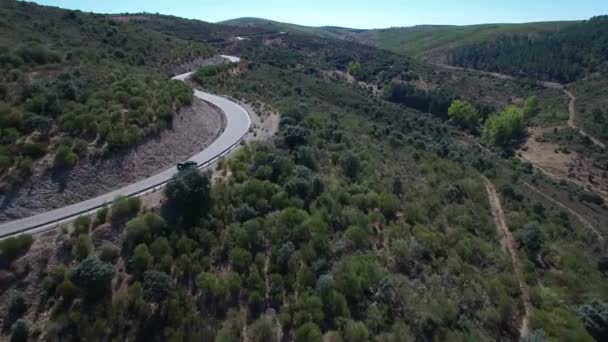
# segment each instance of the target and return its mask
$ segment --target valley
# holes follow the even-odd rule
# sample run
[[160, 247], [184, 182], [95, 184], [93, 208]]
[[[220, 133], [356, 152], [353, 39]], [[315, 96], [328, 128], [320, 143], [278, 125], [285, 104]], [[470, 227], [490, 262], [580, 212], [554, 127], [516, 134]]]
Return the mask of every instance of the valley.
[[[248, 17], [214, 23], [161, 14], [141, 13], [97, 14], [7, 0], [0, 7], [0, 135], [0, 230], [6, 231], [0, 241], [0, 340], [25, 341], [131, 340], [140, 341], [603, 341], [608, 330], [608, 250], [608, 159], [604, 130], [607, 114], [605, 91], [605, 16], [590, 20], [465, 26], [437, 25], [379, 29], [359, 29], [330, 26], [314, 27]], [[530, 54], [512, 50], [525, 43], [530, 51], [562, 51], [542, 65]], [[573, 50], [573, 39], [595, 34], [594, 44]], [[199, 167], [176, 171], [175, 162], [196, 161]]]

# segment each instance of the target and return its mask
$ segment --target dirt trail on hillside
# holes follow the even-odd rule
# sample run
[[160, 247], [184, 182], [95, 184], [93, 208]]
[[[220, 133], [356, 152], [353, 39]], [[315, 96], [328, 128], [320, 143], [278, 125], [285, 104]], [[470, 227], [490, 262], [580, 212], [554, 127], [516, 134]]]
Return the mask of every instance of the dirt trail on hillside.
[[[578, 131], [582, 135], [588, 137], [594, 144], [606, 149], [606, 145], [586, 132], [581, 128], [576, 125], [575, 120], [576, 113], [575, 106], [576, 97], [568, 90], [566, 89], [564, 85], [558, 83], [545, 81], [539, 81], [539, 83], [545, 87], [559, 90], [563, 92], [569, 99], [568, 109], [569, 113], [569, 118], [567, 124], [567, 126]], [[465, 71], [477, 73], [490, 76], [501, 79], [511, 80], [515, 80], [515, 77], [498, 73], [475, 69], [461, 67], [438, 63], [430, 63], [436, 66], [449, 70]], [[555, 126], [559, 128], [563, 126]]]
[[515, 274], [518, 281], [521, 293], [522, 301], [524, 305], [524, 312], [520, 329], [520, 337], [528, 336], [529, 330], [529, 320], [531, 309], [529, 290], [524, 278], [520, 261], [517, 252], [517, 248], [515, 240], [507, 224], [507, 221], [497, 192], [493, 183], [485, 177], [483, 178], [495, 223], [501, 237], [501, 244], [504, 250], [505, 250], [510, 254]]
[[582, 224], [590, 229], [597, 237], [600, 241], [604, 241], [604, 238], [600, 231], [595, 228], [586, 218], [571, 208], [558, 201], [552, 197], [546, 194], [537, 188], [530, 184], [524, 180], [521, 182], [530, 189], [539, 195], [563, 209], [565, 210], [577, 218]]

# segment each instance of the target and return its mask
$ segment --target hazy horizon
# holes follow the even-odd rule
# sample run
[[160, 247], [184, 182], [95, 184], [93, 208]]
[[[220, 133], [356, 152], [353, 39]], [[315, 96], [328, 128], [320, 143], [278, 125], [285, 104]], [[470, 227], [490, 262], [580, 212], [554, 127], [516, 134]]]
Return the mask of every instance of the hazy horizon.
[[273, 0], [264, 0], [253, 3], [234, 0], [205, 0], [199, 1], [189, 0], [177, 2], [162, 0], [151, 0], [119, 1], [115, 0], [97, 1], [67, 0], [37, 0], [39, 4], [99, 13], [135, 13], [146, 12], [170, 15], [216, 23], [222, 21], [244, 17], [258, 18], [309, 26], [338, 26], [364, 29], [413, 26], [420, 25], [469, 25], [482, 24], [582, 20], [606, 13], [608, 7], [592, 0], [580, 0], [574, 7], [571, 1], [562, 0], [546, 1], [531, 4], [523, 0], [514, 0], [507, 3], [488, 4], [480, 0], [475, 0], [464, 3], [455, 3], [445, 0], [422, 1], [416, 0], [407, 1], [378, 0], [373, 2], [357, 0], [349, 1], [328, 1], [312, 0], [305, 3]]

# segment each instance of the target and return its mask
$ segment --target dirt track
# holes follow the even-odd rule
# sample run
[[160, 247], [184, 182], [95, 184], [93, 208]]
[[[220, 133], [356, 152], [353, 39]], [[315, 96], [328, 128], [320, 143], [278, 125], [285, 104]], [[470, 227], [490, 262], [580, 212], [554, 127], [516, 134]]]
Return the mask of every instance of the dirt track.
[[531, 305], [528, 286], [527, 285], [524, 278], [520, 261], [518, 256], [516, 243], [508, 226], [504, 212], [497, 192], [493, 183], [485, 177], [483, 177], [484, 183], [487, 191], [493, 217], [498, 231], [501, 238], [501, 244], [504, 250], [505, 250], [510, 254], [515, 274], [518, 281], [521, 293], [522, 301], [524, 305], [524, 316], [523, 314], [520, 330], [520, 337], [528, 336], [529, 330], [529, 318], [531, 310]]
[[[575, 107], [576, 97], [561, 84], [553, 82], [542, 81], [539, 83], [545, 87], [560, 90], [569, 98], [568, 110], [569, 112], [569, 118], [567, 124], [570, 127], [577, 130], [582, 135], [588, 137], [594, 144], [606, 149], [606, 145], [594, 137], [585, 132], [583, 129], [578, 127], [575, 122], [576, 112]], [[449, 70], [454, 70], [467, 71], [486, 75], [501, 79], [515, 80], [515, 77], [498, 73], [474, 69], [460, 67], [438, 63], [431, 63], [434, 65]]]

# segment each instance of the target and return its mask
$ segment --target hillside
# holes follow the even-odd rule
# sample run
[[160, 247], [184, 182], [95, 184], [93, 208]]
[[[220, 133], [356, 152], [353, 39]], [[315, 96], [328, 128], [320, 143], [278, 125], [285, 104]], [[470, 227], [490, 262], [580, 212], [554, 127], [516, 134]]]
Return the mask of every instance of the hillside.
[[[554, 179], [525, 160], [515, 152], [526, 141], [529, 125], [567, 121], [571, 103], [559, 87], [546, 87], [541, 83], [459, 68], [440, 67], [406, 55], [340, 37], [299, 32], [277, 35], [257, 27], [246, 41], [233, 39], [244, 31], [198, 21], [149, 14], [128, 16], [91, 16], [101, 24], [156, 36], [175, 44], [217, 41], [220, 53], [242, 57], [240, 63], [202, 66], [188, 82], [192, 86], [239, 102], [255, 111], [262, 122], [280, 115], [277, 134], [266, 141], [243, 142], [238, 150], [207, 170], [191, 169], [180, 172], [159, 192], [142, 197], [119, 198], [107, 206], [43, 234], [20, 236], [0, 241], [0, 339], [59, 341], [269, 341], [273, 342], [370, 341], [604, 341], [608, 330], [607, 254], [604, 241], [608, 235], [608, 208], [602, 196], [571, 181], [570, 175]], [[157, 72], [161, 66], [151, 63], [123, 66], [130, 73]], [[19, 4], [32, 12], [52, 9]], [[124, 36], [125, 47], [140, 38]], [[154, 89], [154, 83], [143, 82], [141, 89]], [[114, 69], [123, 63], [108, 56]], [[105, 102], [96, 102], [90, 108], [105, 108]], [[566, 131], [549, 131], [560, 139]], [[52, 8], [59, 16], [73, 13]], [[153, 103], [157, 93], [143, 99]], [[544, 155], [559, 154], [555, 147]]]
[[492, 39], [500, 35], [509, 34], [520, 34], [533, 37], [537, 35], [556, 31], [569, 26], [573, 22], [540, 22], [538, 23], [514, 24], [490, 24], [463, 26], [435, 25], [424, 25], [411, 27], [370, 30], [359, 34], [355, 37], [360, 41], [399, 53], [437, 61], [441, 61], [449, 50], [462, 45]]
[[144, 139], [155, 135], [168, 126], [174, 113], [181, 107], [191, 103], [191, 90], [183, 84], [169, 80], [166, 75], [179, 65], [211, 56], [214, 51], [206, 45], [170, 37], [158, 32], [111, 20], [104, 16], [35, 5], [23, 2], [3, 1], [0, 10], [0, 185], [6, 190], [17, 186], [37, 168], [69, 169], [81, 158], [104, 155], [111, 152], [135, 146]]
[[319, 37], [345, 39], [364, 31], [366, 30], [349, 28], [335, 27], [325, 26], [327, 27], [315, 27], [279, 22], [261, 18], [238, 18], [220, 22], [219, 24], [240, 27], [257, 29], [267, 32], [282, 32], [302, 34], [309, 34], [319, 36]]
[[527, 35], [516, 35], [512, 32], [504, 33], [494, 39], [462, 46], [450, 52], [450, 60], [452, 64], [532, 78], [567, 83], [579, 80], [594, 73], [608, 68], [608, 16], [598, 16], [582, 22], [571, 25], [559, 31], [543, 34], [536, 37]]
[[260, 29], [270, 32], [282, 31], [294, 33], [315, 35], [321, 37], [351, 40], [374, 46], [394, 52], [436, 61], [444, 61], [449, 51], [454, 48], [462, 45], [490, 40], [505, 34], [519, 34], [533, 37], [542, 34], [554, 32], [569, 26], [577, 22], [543, 22], [519, 24], [489, 24], [462, 26], [438, 25], [423, 25], [408, 27], [399, 27], [380, 29], [361, 29], [334, 27], [312, 27], [280, 22], [259, 18], [240, 18], [220, 22], [224, 25]]

